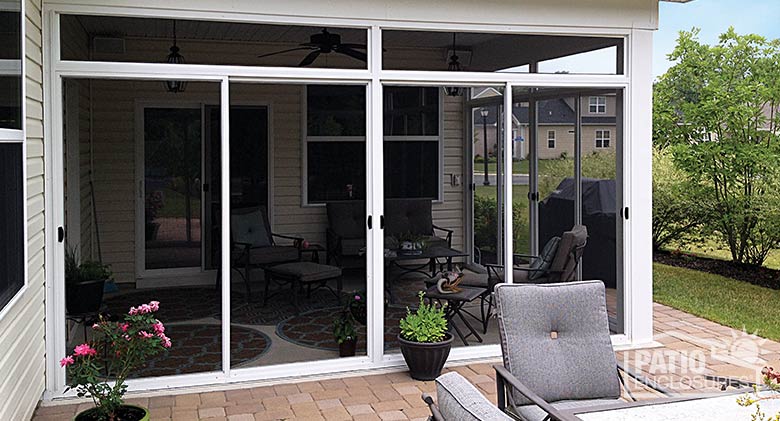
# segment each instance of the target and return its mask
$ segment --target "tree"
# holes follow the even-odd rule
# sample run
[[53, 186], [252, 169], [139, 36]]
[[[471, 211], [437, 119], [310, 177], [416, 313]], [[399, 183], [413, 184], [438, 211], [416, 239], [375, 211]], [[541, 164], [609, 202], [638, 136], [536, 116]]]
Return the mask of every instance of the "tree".
[[701, 225], [705, 216], [700, 206], [699, 199], [700, 189], [688, 180], [684, 172], [676, 166], [668, 149], [654, 148], [653, 153], [653, 175], [652, 179], [653, 199], [652, 233], [653, 249], [658, 250], [673, 241], [680, 243], [690, 239], [690, 234]]
[[778, 135], [780, 120], [774, 112], [780, 103], [780, 40], [769, 41], [758, 35], [738, 35], [731, 27], [713, 47], [698, 41], [698, 30], [680, 33], [677, 46], [668, 58], [677, 63], [664, 74], [655, 86], [654, 115], [654, 141], [657, 146], [671, 148], [675, 164], [685, 173], [690, 182], [689, 188], [699, 190], [699, 205], [706, 214], [702, 227], [710, 233], [719, 235], [728, 246], [734, 262], [760, 266], [771, 249], [776, 247], [780, 241], [780, 139]]

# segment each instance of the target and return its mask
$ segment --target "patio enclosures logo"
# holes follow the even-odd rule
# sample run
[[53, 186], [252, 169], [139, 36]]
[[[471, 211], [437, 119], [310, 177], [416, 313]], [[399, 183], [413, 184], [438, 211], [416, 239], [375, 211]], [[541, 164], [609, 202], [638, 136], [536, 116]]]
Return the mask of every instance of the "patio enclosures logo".
[[[719, 336], [713, 333], [710, 337], [702, 337], [701, 333], [693, 334], [681, 330], [669, 331], [656, 335], [654, 339], [662, 347], [618, 352], [618, 358], [627, 371], [623, 376], [629, 389], [636, 398], [658, 398], [659, 391], [673, 393], [705, 393], [718, 392], [728, 381], [733, 386], [744, 386], [749, 383], [762, 383], [761, 368], [778, 362], [766, 359], [772, 352], [765, 347], [772, 342], [757, 336], [757, 332], [733, 331], [731, 335]], [[653, 388], [643, 384], [643, 380], [649, 380]]]

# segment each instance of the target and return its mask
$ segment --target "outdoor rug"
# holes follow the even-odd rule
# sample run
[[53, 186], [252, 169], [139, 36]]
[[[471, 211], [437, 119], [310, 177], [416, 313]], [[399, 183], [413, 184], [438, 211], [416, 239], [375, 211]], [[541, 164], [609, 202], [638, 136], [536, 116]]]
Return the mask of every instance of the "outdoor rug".
[[[174, 375], [218, 371], [222, 370], [221, 347], [221, 337], [222, 333], [220, 325], [192, 324], [166, 325], [166, 334], [171, 338], [172, 346], [167, 352], [161, 353], [150, 359], [144, 367], [137, 371], [136, 377], [148, 377]], [[252, 329], [235, 326], [231, 326], [231, 363], [234, 367], [254, 360], [262, 356], [269, 348], [271, 344], [271, 339], [263, 333]]]
[[[287, 319], [277, 325], [276, 332], [279, 337], [294, 344], [311, 348], [338, 351], [338, 346], [333, 335], [333, 321], [340, 311], [340, 307], [330, 307], [310, 311]], [[399, 348], [397, 336], [400, 332], [399, 322], [406, 314], [406, 307], [392, 305], [385, 308], [385, 333], [384, 337], [385, 349]], [[358, 333], [357, 354], [366, 354], [366, 326], [360, 324], [357, 329]]]
[[[196, 320], [209, 317], [219, 319], [221, 314], [221, 303], [220, 292], [212, 287], [179, 287], [137, 290], [105, 298], [104, 303], [107, 313], [114, 319], [120, 318], [132, 307], [155, 300], [160, 302], [160, 309], [155, 316], [164, 323]], [[231, 291], [231, 302], [232, 306], [231, 323], [254, 325], [274, 325], [296, 314], [289, 292], [273, 295], [264, 307], [262, 294], [253, 294], [252, 301], [248, 304], [243, 289], [237, 286], [238, 290]], [[334, 306], [336, 302], [335, 295], [323, 289], [314, 291], [309, 298], [303, 292], [299, 297], [299, 305], [301, 313], [316, 309]]]

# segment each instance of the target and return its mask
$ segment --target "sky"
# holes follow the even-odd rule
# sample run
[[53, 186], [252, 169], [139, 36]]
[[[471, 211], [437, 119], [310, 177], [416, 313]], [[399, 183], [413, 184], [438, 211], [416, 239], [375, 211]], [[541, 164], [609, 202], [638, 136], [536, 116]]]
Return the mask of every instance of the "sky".
[[661, 2], [659, 8], [659, 28], [654, 36], [653, 67], [653, 73], [656, 77], [662, 74], [669, 68], [671, 64], [666, 57], [674, 48], [679, 31], [697, 27], [701, 29], [699, 37], [700, 41], [709, 44], [717, 43], [719, 35], [727, 30], [732, 25], [739, 34], [755, 33], [770, 39], [780, 38], [780, 0], [695, 0], [685, 4]]

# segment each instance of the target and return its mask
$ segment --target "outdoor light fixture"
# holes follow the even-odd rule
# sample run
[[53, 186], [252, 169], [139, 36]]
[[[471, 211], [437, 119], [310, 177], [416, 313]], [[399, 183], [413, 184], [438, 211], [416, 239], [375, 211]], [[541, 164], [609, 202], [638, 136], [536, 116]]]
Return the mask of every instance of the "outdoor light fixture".
[[[176, 21], [173, 19], [173, 44], [170, 48], [170, 52], [167, 57], [167, 63], [174, 64], [181, 64], [185, 63], [184, 57], [178, 52], [180, 51], [177, 45], [176, 25]], [[166, 91], [173, 93], [183, 92], [186, 89], [187, 83], [186, 81], [169, 80], [165, 82]]]
[[[456, 33], [453, 33], [452, 55], [450, 57], [448, 65], [448, 71], [458, 72], [462, 70], [460, 65], [459, 58], [456, 53]], [[461, 96], [464, 89], [460, 87], [443, 87], [446, 95], [455, 97], [456, 96]]]
[[480, 114], [482, 118], [483, 132], [483, 147], [484, 151], [483, 160], [484, 167], [483, 180], [483, 185], [487, 186], [490, 185], [488, 170], [489, 165], [488, 162], [488, 151], [487, 128], [487, 117], [490, 111], [485, 107], [480, 108]]

